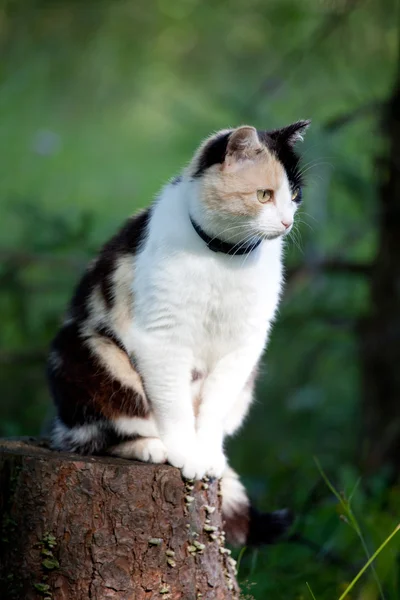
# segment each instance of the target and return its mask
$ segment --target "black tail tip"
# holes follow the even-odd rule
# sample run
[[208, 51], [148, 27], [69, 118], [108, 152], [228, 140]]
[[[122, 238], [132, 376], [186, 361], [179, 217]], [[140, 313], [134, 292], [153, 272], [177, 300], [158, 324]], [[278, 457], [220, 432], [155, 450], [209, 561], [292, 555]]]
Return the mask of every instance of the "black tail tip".
[[294, 518], [290, 510], [284, 509], [268, 513], [259, 512], [251, 506], [250, 511], [250, 519], [248, 537], [247, 541], [249, 545], [256, 546], [264, 544], [272, 544], [281, 540], [288, 531], [293, 522]]

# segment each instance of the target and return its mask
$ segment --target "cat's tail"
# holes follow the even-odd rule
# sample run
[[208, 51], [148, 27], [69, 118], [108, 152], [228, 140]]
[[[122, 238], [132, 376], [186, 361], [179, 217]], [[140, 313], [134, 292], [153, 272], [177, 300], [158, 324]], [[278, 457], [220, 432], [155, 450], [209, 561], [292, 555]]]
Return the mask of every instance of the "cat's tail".
[[222, 513], [227, 541], [234, 546], [271, 544], [277, 542], [286, 533], [293, 521], [291, 513], [286, 509], [265, 513], [257, 511], [251, 504], [244, 487], [233, 469], [227, 467], [221, 479], [222, 507]]

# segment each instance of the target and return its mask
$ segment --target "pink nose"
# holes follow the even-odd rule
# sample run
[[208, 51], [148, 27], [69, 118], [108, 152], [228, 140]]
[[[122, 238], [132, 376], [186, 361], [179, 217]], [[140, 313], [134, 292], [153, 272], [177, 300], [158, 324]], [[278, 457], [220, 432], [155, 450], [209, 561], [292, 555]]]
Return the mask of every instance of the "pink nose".
[[292, 222], [282, 220], [281, 222], [283, 226], [287, 229], [288, 228], [292, 225]]

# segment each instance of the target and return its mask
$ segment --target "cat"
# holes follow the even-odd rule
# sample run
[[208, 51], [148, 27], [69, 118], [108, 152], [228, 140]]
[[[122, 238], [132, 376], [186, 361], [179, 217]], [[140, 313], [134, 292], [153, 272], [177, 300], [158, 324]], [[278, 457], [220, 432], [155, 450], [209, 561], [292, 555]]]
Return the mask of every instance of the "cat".
[[258, 363], [264, 350], [281, 295], [283, 276], [282, 257], [283, 239], [292, 229], [294, 216], [302, 198], [302, 179], [299, 156], [294, 148], [311, 122], [303, 120], [274, 131], [260, 131], [249, 125], [220, 131], [203, 142], [179, 177], [167, 184], [150, 208], [130, 218], [87, 269], [77, 287], [64, 322], [54, 339], [48, 361], [48, 380], [58, 413], [52, 433], [53, 449], [89, 454], [108, 454], [155, 463], [167, 462], [181, 469], [184, 478], [221, 477], [222, 508], [227, 538], [232, 544], [271, 543], [283, 534], [292, 520], [287, 510], [259, 514], [251, 505], [237, 474], [228, 466], [223, 448], [224, 438], [239, 430], [252, 401]]

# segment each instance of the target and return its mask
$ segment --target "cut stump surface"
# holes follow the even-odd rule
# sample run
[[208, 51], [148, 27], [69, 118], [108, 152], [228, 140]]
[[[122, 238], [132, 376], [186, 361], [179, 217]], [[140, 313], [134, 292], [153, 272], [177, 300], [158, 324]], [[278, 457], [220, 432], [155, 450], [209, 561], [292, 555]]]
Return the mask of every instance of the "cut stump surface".
[[25, 439], [21, 440], [0, 440], [0, 599], [8, 600], [156, 600], [237, 599], [239, 594], [234, 572], [234, 563], [225, 549], [217, 482], [196, 482], [191, 485], [182, 480], [179, 470], [167, 465], [154, 465], [107, 457], [89, 457], [51, 451], [42, 440]]

